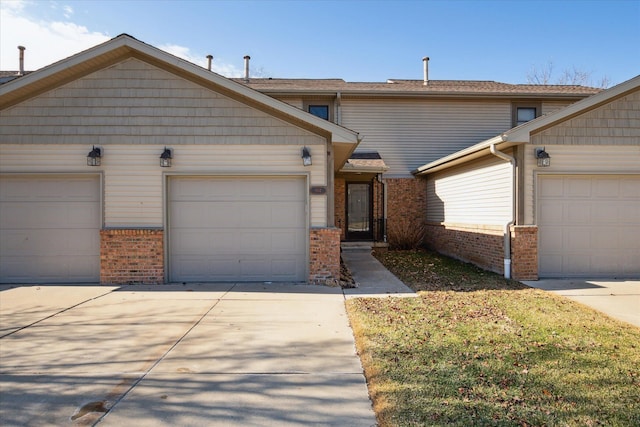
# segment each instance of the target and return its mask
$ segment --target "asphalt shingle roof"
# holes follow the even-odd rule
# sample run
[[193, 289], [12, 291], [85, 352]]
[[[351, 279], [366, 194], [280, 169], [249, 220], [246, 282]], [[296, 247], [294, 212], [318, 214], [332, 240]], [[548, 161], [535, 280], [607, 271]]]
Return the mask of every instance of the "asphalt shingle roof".
[[386, 82], [347, 82], [341, 79], [289, 79], [267, 78], [252, 78], [246, 83], [244, 79], [238, 78], [234, 80], [259, 91], [276, 93], [299, 92], [335, 92], [339, 91], [345, 93], [385, 93], [446, 94], [525, 95], [589, 95], [597, 93], [602, 89], [577, 85], [547, 85], [513, 84], [490, 81], [442, 80], [430, 80], [426, 86], [422, 80], [391, 79]]

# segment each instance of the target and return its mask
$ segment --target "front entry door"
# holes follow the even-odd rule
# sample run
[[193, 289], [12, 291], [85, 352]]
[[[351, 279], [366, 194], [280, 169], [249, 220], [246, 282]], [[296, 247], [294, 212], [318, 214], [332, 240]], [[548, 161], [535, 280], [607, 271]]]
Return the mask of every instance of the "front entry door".
[[346, 238], [349, 240], [373, 240], [371, 192], [372, 188], [370, 183], [365, 182], [363, 183], [347, 183], [347, 223]]

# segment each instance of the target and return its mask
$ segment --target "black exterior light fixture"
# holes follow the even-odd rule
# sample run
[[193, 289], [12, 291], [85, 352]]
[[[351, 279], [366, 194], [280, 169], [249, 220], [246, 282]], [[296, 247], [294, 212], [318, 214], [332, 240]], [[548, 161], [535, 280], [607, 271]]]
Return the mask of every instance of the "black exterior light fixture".
[[172, 163], [172, 150], [165, 147], [164, 150], [160, 156], [160, 166], [163, 167], [171, 167]]
[[100, 148], [98, 147], [93, 146], [92, 150], [88, 153], [87, 158], [87, 165], [90, 166], [100, 166], [101, 162], [102, 152]]
[[310, 151], [307, 147], [303, 147], [302, 152], [302, 157], [301, 155], [303, 162], [303, 166], [308, 166], [312, 165], [312, 159]]
[[542, 148], [536, 148], [535, 150], [535, 154], [537, 161], [537, 166], [540, 167], [549, 167], [551, 164], [550, 155], [546, 152], [544, 147]]

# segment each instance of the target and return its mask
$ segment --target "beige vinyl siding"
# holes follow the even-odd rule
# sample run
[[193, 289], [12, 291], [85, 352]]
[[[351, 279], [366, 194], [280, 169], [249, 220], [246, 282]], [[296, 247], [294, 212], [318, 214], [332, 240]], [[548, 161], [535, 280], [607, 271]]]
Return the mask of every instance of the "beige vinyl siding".
[[505, 131], [511, 127], [511, 105], [508, 100], [502, 101], [389, 99], [351, 99], [343, 97], [341, 107], [342, 125], [359, 133], [363, 139], [357, 150], [375, 150], [380, 153], [389, 167], [387, 177], [411, 177], [410, 172], [418, 167]]
[[532, 136], [532, 144], [599, 145], [640, 145], [640, 90], [612, 102], [561, 123]]
[[449, 169], [429, 176], [427, 186], [427, 220], [433, 222], [457, 224], [503, 225], [511, 219], [512, 213], [511, 197], [512, 193], [512, 169], [509, 163], [492, 156], [474, 161], [459, 167]]
[[569, 101], [546, 101], [542, 103], [541, 110], [541, 115], [547, 115], [559, 110], [573, 103]]
[[546, 168], [538, 168], [534, 154], [535, 145], [526, 145], [524, 154], [525, 164], [524, 189], [524, 215], [525, 224], [536, 224], [535, 215], [535, 181], [538, 174], [640, 174], [640, 145], [634, 146], [607, 146], [587, 145], [578, 147], [569, 145], [557, 145], [543, 144], [551, 157], [551, 166]]
[[[300, 159], [301, 146], [279, 145], [204, 146], [200, 145], [172, 145], [174, 155], [173, 168], [160, 168], [159, 156], [165, 146], [158, 145], [131, 146], [117, 145], [103, 145], [104, 152], [101, 167], [86, 167], [86, 157], [92, 145], [13, 145], [1, 144], [0, 149], [0, 172], [104, 172], [104, 200], [105, 204], [104, 223], [105, 227], [163, 227], [163, 173], [215, 175], [289, 175], [309, 174], [310, 185], [326, 186], [326, 156], [318, 155], [324, 151], [320, 146], [310, 146], [313, 157], [313, 166], [304, 168]], [[326, 226], [326, 195], [314, 195], [310, 198], [310, 225], [320, 227]]]
[[154, 144], [171, 145], [178, 144], [317, 144], [318, 136], [236, 101], [136, 59], [130, 59], [96, 72], [2, 111], [2, 131], [0, 143], [37, 144], [85, 144], [89, 141], [96, 144]]

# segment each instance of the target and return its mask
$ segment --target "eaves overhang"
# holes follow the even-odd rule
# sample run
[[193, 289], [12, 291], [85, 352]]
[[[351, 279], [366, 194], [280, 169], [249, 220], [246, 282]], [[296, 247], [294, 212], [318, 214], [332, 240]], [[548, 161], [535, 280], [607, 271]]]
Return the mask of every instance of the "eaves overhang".
[[494, 99], [498, 100], [529, 99], [562, 100], [580, 100], [592, 95], [589, 94], [571, 93], [547, 93], [513, 92], [509, 93], [499, 92], [471, 92], [449, 91], [428, 92], [412, 91], [387, 91], [383, 90], [367, 91], [362, 91], [345, 89], [325, 90], [292, 90], [286, 91], [275, 89], [256, 89], [263, 93], [276, 97], [287, 97], [304, 95], [305, 96], [329, 97], [336, 96], [337, 92], [344, 98], [427, 98], [431, 99], [446, 98], [469, 99]]
[[500, 150], [505, 149], [518, 144], [518, 143], [508, 141], [505, 134], [502, 134], [484, 141], [424, 165], [417, 168], [410, 172], [414, 175], [419, 176], [426, 175], [464, 163], [490, 154], [490, 147], [493, 145]]

